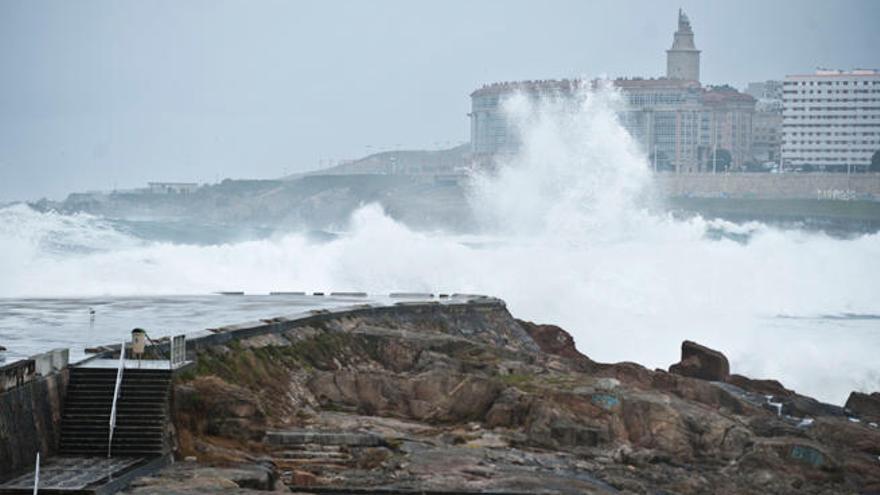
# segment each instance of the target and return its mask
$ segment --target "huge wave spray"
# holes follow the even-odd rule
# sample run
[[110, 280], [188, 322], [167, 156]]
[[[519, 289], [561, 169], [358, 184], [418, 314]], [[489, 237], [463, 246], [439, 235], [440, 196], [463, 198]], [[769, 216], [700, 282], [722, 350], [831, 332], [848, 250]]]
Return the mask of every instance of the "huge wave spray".
[[[206, 246], [160, 243], [125, 234], [98, 217], [35, 212], [23, 206], [0, 208], [0, 297], [199, 293], [225, 289], [265, 292], [273, 290], [363, 290], [380, 293], [395, 290], [479, 292], [505, 298], [515, 316], [555, 324], [570, 330], [582, 352], [601, 361], [629, 360], [661, 368], [677, 360], [680, 341], [688, 338], [722, 350], [731, 358], [733, 371], [757, 377], [779, 377], [787, 386], [839, 403], [851, 389], [879, 389], [880, 322], [880, 237], [873, 235], [844, 241], [806, 232], [776, 230], [760, 224], [738, 225], [700, 219], [680, 221], [655, 213], [651, 174], [645, 158], [614, 116], [622, 101], [612, 89], [579, 93], [574, 106], [552, 96], [537, 101], [519, 95], [507, 102], [508, 117], [519, 127], [523, 150], [490, 173], [475, 175], [469, 190], [472, 205], [486, 228], [480, 237], [416, 232], [388, 217], [377, 204], [355, 211], [345, 236], [319, 244], [298, 233], [279, 234], [270, 239]], [[734, 240], [726, 236], [707, 236], [708, 231], [747, 234]]]

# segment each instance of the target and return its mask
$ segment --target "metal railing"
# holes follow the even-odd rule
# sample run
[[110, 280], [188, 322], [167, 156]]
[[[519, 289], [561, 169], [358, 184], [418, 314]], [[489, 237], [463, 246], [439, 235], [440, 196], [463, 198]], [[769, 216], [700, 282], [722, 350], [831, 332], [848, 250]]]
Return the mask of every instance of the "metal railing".
[[185, 335], [183, 334], [172, 337], [170, 348], [170, 366], [172, 370], [177, 366], [184, 363], [186, 359], [186, 342]]
[[144, 333], [146, 339], [150, 345], [150, 347], [154, 352], [158, 356], [162, 359], [166, 359], [166, 355], [161, 346], [155, 343], [145, 331]]
[[122, 342], [115, 386], [111, 410], [109, 425], [109, 436], [107, 453], [107, 457], [111, 458], [113, 436], [116, 424], [117, 406], [117, 402], [121, 387], [123, 375], [125, 355], [125, 342]]
[[40, 474], [40, 454], [38, 451], [36, 455], [34, 478], [33, 495], [38, 495], [39, 482]]

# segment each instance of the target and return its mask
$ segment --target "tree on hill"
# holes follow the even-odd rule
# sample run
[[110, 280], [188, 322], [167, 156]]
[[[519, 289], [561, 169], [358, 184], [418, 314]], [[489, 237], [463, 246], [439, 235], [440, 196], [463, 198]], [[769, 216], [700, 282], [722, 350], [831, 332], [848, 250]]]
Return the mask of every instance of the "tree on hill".
[[869, 168], [869, 172], [880, 172], [880, 149], [873, 154]]

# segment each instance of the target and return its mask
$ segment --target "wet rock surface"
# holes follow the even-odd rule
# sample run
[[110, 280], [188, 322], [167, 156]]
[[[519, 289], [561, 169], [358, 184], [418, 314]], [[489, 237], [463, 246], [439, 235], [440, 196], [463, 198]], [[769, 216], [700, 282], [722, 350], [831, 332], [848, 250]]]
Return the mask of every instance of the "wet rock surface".
[[816, 494], [867, 493], [880, 490], [880, 431], [867, 421], [854, 421], [840, 409], [799, 395], [776, 382], [731, 375], [723, 354], [689, 342], [682, 363], [696, 356], [698, 363], [684, 365], [700, 377], [649, 370], [634, 363], [600, 364], [579, 353], [562, 328], [517, 321], [501, 305], [448, 308], [410, 317], [342, 317], [288, 332], [236, 341], [201, 351], [196, 369], [175, 383], [174, 414], [179, 459], [190, 458], [132, 486], [129, 493], [246, 493], [257, 490], [284, 490], [302, 493], [539, 493], [586, 494], [620, 493], [733, 494], [798, 493]]
[[681, 361], [669, 367], [670, 373], [706, 380], [717, 381], [723, 381], [727, 379], [730, 373], [729, 363], [726, 357], [722, 353], [691, 341], [683, 341], [681, 349]]
[[865, 420], [876, 422], [880, 421], [880, 392], [876, 392], [869, 394], [857, 392], [852, 392], [848, 398], [845, 408], [854, 414]]

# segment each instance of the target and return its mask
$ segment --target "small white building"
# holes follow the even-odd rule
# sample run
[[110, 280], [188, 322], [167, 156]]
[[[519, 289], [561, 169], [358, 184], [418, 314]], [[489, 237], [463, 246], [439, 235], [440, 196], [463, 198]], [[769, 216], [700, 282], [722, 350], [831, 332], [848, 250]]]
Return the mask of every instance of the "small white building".
[[818, 70], [813, 74], [786, 76], [783, 85], [783, 132], [782, 155], [786, 168], [807, 167], [817, 170], [865, 170], [870, 163], [872, 155], [880, 149], [880, 71], [858, 69], [852, 71]]
[[149, 182], [148, 184], [149, 192], [153, 194], [185, 194], [193, 192], [200, 186], [196, 183], [172, 182]]

